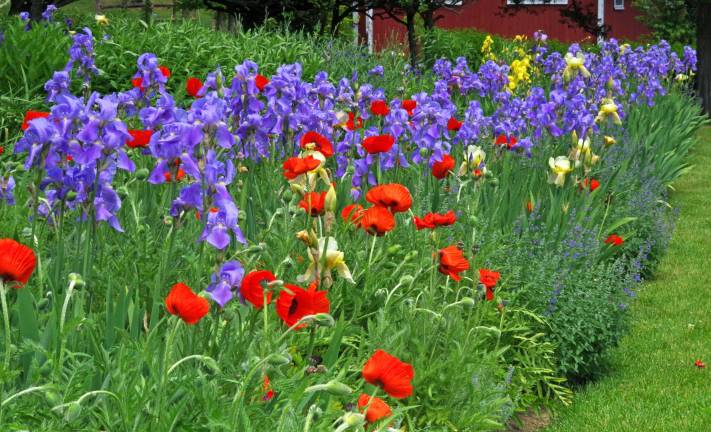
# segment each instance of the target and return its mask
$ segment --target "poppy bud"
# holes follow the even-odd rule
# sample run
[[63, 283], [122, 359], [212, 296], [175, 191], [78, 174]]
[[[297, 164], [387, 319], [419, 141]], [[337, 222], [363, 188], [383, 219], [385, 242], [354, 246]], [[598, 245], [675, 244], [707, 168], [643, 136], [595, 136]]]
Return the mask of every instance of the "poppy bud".
[[296, 183], [290, 183], [290, 188], [293, 193], [296, 193], [303, 196], [304, 194], [304, 190], [303, 186]]
[[333, 213], [336, 209], [337, 203], [337, 196], [336, 191], [333, 185], [331, 184], [328, 191], [325, 196], [324, 201], [324, 207], [325, 211]]
[[428, 154], [429, 150], [427, 148], [423, 147], [421, 149], [420, 147], [419, 153], [421, 157], [426, 157]]
[[317, 325], [325, 327], [331, 327], [335, 326], [335, 321], [333, 317], [329, 314], [325, 313], [319, 313], [312, 316], [312, 318], [313, 322]]
[[470, 297], [464, 297], [458, 302], [461, 304], [466, 307], [474, 307], [475, 305], [475, 300]]
[[45, 392], [45, 397], [48, 403], [53, 407], [60, 404], [62, 400], [61, 396], [56, 392], [52, 390], [49, 390]]
[[135, 171], [135, 177], [139, 180], [145, 180], [148, 178], [149, 174], [149, 170], [146, 168], [141, 168]]
[[478, 217], [474, 215], [471, 215], [469, 218], [469, 223], [473, 225], [477, 224], [478, 222]]
[[335, 396], [345, 396], [349, 395], [354, 391], [350, 387], [344, 384], [334, 380], [331, 380], [326, 384], [324, 389], [329, 393]]
[[173, 223], [173, 218], [170, 216], [165, 216], [163, 219], [163, 221], [164, 225], [171, 226]]
[[363, 414], [352, 412], [347, 412], [341, 417], [342, 423], [350, 427], [354, 427], [361, 426], [365, 423], [365, 417]]
[[403, 275], [400, 279], [398, 283], [398, 285], [408, 285], [414, 281], [414, 277], [410, 275]]
[[79, 418], [81, 414], [82, 408], [80, 404], [76, 402], [71, 402], [66, 408], [64, 418], [66, 422], [70, 423]]
[[419, 252], [417, 250], [413, 250], [409, 252], [408, 253], [404, 258], [404, 260], [405, 262], [413, 260], [417, 256]]
[[77, 192], [72, 190], [67, 193], [66, 198], [67, 201], [71, 201], [75, 200], [77, 196]]
[[387, 248], [387, 250], [386, 250], [388, 255], [395, 255], [399, 253], [402, 248], [402, 245], [398, 244], [396, 244]]
[[239, 212], [238, 215], [238, 220], [240, 223], [244, 223], [242, 222], [246, 221], [246, 213], [244, 212]]
[[285, 355], [281, 354], [271, 354], [267, 357], [267, 361], [270, 365], [275, 366], [281, 366], [290, 364], [292, 362], [291, 358]]
[[284, 200], [288, 201], [288, 202], [292, 200], [293, 196], [293, 192], [289, 189], [288, 189], [284, 191], [283, 195], [282, 195]]
[[85, 282], [80, 274], [76, 273], [69, 273], [68, 278], [70, 283], [74, 283], [75, 286], [85, 286]]

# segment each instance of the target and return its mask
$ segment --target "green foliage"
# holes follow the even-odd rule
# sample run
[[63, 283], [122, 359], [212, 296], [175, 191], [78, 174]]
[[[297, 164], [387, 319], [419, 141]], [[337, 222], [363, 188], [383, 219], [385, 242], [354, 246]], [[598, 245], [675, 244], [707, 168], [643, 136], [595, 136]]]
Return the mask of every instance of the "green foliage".
[[660, 39], [664, 39], [671, 43], [684, 44], [693, 44], [695, 40], [695, 25], [693, 1], [683, 0], [634, 0], [634, 4], [642, 13], [639, 18], [654, 31], [656, 37]]

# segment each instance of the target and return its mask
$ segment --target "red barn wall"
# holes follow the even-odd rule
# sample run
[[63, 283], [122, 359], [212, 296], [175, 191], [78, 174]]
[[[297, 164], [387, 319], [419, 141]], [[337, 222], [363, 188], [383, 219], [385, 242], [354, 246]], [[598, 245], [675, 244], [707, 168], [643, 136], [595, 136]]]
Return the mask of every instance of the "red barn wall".
[[[520, 11], [512, 16], [502, 12], [502, 7], [506, 5], [506, 0], [476, 0], [466, 1], [464, 5], [453, 10], [443, 9], [437, 13], [443, 17], [435, 23], [438, 28], [453, 29], [471, 28], [507, 37], [512, 37], [521, 34], [531, 37], [535, 31], [542, 30], [552, 38], [566, 42], [592, 41], [592, 37], [579, 28], [571, 27], [561, 22], [560, 11], [565, 5], [542, 5], [520, 6]], [[620, 39], [636, 39], [650, 31], [635, 18], [640, 13], [632, 7], [632, 0], [625, 0], [624, 10], [619, 11], [613, 9], [613, 0], [605, 0], [605, 23], [612, 26], [611, 36]], [[394, 42], [403, 43], [405, 39], [405, 27], [390, 19], [375, 17], [374, 22], [374, 44], [377, 51]], [[597, 0], [587, 0], [593, 11], [597, 13]]]

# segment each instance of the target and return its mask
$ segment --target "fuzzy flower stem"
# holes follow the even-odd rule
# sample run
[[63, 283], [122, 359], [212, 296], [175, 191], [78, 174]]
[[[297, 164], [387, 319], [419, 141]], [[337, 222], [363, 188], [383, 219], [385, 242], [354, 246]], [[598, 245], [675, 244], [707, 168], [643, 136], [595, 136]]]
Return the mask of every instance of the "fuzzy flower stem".
[[0, 277], [0, 300], [2, 303], [2, 308], [4, 324], [5, 336], [5, 351], [4, 366], [4, 370], [8, 369], [10, 360], [11, 352], [11, 339], [10, 328], [9, 315], [6, 298], [6, 288], [4, 283]]

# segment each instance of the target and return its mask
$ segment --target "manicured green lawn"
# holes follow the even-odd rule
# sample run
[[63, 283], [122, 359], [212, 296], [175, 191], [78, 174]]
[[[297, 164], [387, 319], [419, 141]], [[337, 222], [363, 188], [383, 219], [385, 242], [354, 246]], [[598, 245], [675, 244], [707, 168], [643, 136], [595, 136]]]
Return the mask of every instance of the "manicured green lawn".
[[[658, 270], [656, 279], [644, 285], [632, 307], [629, 332], [612, 354], [610, 374], [577, 394], [573, 407], [562, 410], [547, 431], [654, 431], [687, 432], [711, 430], [711, 127], [701, 132], [701, 140], [692, 154], [693, 170], [677, 182], [671, 204], [682, 209], [671, 245]], [[703, 369], [693, 366], [696, 359], [700, 359], [708, 365]]]

